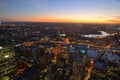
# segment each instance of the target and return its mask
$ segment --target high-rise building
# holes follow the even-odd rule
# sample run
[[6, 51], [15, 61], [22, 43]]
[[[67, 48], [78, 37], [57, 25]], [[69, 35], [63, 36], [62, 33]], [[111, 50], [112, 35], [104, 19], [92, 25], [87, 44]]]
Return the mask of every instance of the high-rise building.
[[87, 55], [87, 49], [85, 47], [78, 45], [76, 45], [75, 48], [75, 52], [73, 56], [73, 69], [72, 78], [76, 80], [76, 79], [79, 80], [83, 80], [86, 73], [85, 72], [85, 65], [87, 57], [86, 53]]
[[16, 69], [17, 71], [16, 64], [17, 66], [16, 56], [14, 50], [14, 48], [8, 47], [4, 47], [6, 48], [1, 48], [0, 51], [0, 80], [5, 80], [3, 79], [7, 80], [5, 79], [9, 80], [13, 80], [15, 78], [16, 74]]
[[69, 64], [70, 51], [70, 47], [69, 49], [70, 45], [66, 44], [61, 44], [60, 53], [57, 58], [57, 64], [61, 66], [62, 64], [64, 67], [65, 64]]

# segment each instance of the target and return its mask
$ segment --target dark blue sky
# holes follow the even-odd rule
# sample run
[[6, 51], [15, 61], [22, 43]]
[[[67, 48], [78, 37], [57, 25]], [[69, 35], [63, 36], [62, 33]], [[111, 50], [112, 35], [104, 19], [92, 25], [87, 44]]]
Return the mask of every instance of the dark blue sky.
[[2, 18], [2, 20], [11, 21], [35, 21], [40, 22], [38, 21], [47, 22], [96, 22], [100, 23], [109, 22], [120, 22], [120, 1], [118, 0], [0, 0], [0, 18]]

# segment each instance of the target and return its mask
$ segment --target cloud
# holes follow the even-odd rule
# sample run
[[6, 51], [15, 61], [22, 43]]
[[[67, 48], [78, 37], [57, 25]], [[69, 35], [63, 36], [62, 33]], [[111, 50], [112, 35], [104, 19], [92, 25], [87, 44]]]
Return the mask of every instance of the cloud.
[[106, 17], [106, 21], [114, 23], [120, 23], [120, 12], [116, 12], [116, 13], [107, 14], [105, 15]]
[[115, 23], [120, 23], [120, 20], [107, 20], [107, 21]]
[[120, 16], [113, 16], [113, 18], [120, 19]]

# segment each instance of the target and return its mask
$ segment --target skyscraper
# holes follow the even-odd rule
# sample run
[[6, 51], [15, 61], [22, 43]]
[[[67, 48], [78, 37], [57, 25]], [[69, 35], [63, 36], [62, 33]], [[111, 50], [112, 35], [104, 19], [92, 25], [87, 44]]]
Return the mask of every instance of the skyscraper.
[[1, 48], [0, 51], [0, 80], [6, 79], [9, 80], [13, 80], [15, 78], [16, 74], [16, 70], [17, 70], [16, 66], [17, 64], [16, 60], [16, 56], [13, 48], [9, 47], [4, 47], [6, 48]]

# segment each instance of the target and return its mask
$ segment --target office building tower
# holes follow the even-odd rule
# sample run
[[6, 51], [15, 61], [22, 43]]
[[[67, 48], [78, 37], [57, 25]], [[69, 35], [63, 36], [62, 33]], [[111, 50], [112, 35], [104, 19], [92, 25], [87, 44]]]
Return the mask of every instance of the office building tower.
[[15, 78], [16, 74], [17, 67], [15, 66], [17, 65], [16, 56], [14, 50], [14, 48], [10, 47], [4, 47], [6, 48], [1, 48], [0, 51], [0, 80], [5, 80], [3, 79], [7, 80], [5, 79], [9, 80], [13, 80]]

